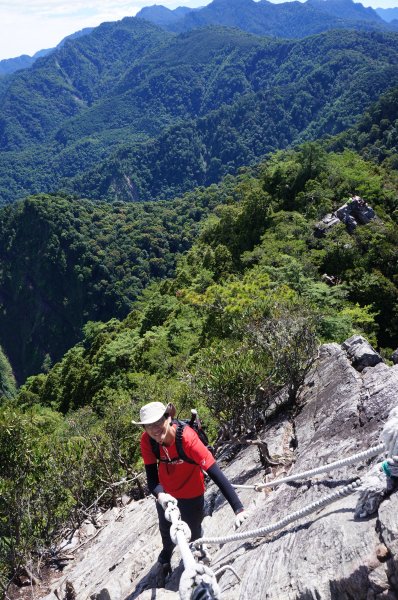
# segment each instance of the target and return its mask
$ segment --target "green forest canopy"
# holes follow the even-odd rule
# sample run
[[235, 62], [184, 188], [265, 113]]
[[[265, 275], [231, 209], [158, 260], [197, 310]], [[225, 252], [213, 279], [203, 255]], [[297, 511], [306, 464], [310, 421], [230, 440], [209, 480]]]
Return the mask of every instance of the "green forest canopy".
[[300, 40], [276, 40], [252, 35], [238, 30], [216, 27], [196, 30], [176, 36], [139, 19], [125, 19], [95, 29], [92, 34], [70, 41], [55, 53], [37, 61], [31, 69], [14, 74], [0, 94], [0, 197], [2, 202], [11, 202], [29, 194], [66, 192], [98, 200], [148, 200], [173, 197], [195, 187], [218, 182], [227, 174], [235, 174], [239, 167], [256, 163], [272, 151], [328, 134], [336, 134], [352, 125], [379, 95], [398, 83], [398, 34], [383, 32], [332, 31]]

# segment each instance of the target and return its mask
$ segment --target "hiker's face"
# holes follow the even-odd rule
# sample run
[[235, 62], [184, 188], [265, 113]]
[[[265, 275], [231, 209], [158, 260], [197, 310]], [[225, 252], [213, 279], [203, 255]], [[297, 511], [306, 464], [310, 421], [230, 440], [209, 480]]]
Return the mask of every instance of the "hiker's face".
[[168, 430], [170, 419], [163, 417], [156, 422], [152, 424], [145, 425], [145, 428], [150, 437], [159, 443], [163, 442]]

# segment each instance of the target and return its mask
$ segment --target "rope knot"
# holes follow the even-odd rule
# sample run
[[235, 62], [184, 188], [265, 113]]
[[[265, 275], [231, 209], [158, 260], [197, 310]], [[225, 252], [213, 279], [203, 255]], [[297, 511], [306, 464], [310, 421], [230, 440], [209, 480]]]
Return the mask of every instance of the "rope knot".
[[387, 477], [394, 478], [398, 477], [398, 456], [394, 456], [386, 459], [382, 464], [382, 469], [387, 476]]
[[197, 564], [186, 569], [181, 576], [179, 590], [181, 600], [191, 600], [196, 589], [201, 585], [206, 587], [212, 595], [211, 597], [215, 600], [219, 600], [221, 598], [220, 591], [215, 575], [209, 568], [202, 564]]
[[172, 542], [177, 546], [178, 542], [177, 536], [178, 532], [182, 532], [184, 535], [186, 541], [189, 542], [191, 538], [191, 531], [188, 525], [183, 521], [180, 521], [173, 523], [170, 528], [170, 535]]
[[173, 522], [173, 520], [177, 520], [180, 519], [180, 511], [177, 505], [175, 505], [171, 503], [170, 502], [165, 510], [165, 517], [169, 522]]

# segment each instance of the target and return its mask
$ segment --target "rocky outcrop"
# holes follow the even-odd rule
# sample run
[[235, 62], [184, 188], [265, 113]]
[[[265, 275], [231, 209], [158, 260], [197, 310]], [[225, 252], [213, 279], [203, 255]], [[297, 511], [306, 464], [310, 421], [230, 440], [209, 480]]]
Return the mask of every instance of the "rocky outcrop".
[[315, 237], [323, 237], [329, 229], [341, 222], [345, 224], [348, 232], [352, 232], [359, 224], [363, 225], [368, 223], [376, 217], [374, 210], [359, 196], [352, 196], [348, 202], [339, 208], [332, 214], [327, 214], [321, 221], [316, 224], [314, 233]]
[[354, 335], [343, 343], [342, 347], [346, 352], [354, 368], [360, 372], [365, 368], [375, 366], [382, 361], [381, 355], [375, 351], [371, 345], [360, 335]]
[[[398, 598], [398, 494], [394, 493], [380, 505], [378, 513], [366, 519], [355, 519], [354, 514], [360, 491], [333, 503], [266, 537], [253, 536], [248, 540], [209, 546], [214, 571], [230, 565], [236, 571], [226, 570], [218, 577], [223, 600], [380, 600]], [[361, 345], [365, 355], [369, 354], [368, 344], [361, 338], [343, 345], [329, 344], [321, 347], [318, 360], [305, 382], [295, 411], [288, 414], [280, 412], [269, 421], [263, 432], [270, 453], [278, 464], [266, 477], [278, 477], [286, 473], [293, 474], [349, 456], [378, 443], [381, 428], [391, 408], [398, 403], [398, 366], [390, 367], [378, 360], [372, 366], [356, 365]], [[173, 574], [164, 582], [155, 562], [160, 546], [153, 499], [148, 498], [111, 511], [103, 515], [103, 527], [94, 539], [75, 552], [75, 561], [64, 569], [62, 576], [53, 585], [53, 591], [45, 596], [46, 600], [59, 600], [67, 598], [66, 584], [80, 600], [160, 600], [177, 599], [179, 579], [183, 570], [177, 548], [173, 557]], [[242, 526], [242, 531], [255, 530], [278, 520], [364, 475], [373, 469], [379, 458], [313, 477], [311, 481], [301, 481], [258, 492], [248, 489], [239, 490], [240, 496], [251, 516]], [[255, 484], [265, 480], [256, 448], [250, 446], [243, 449], [228, 463], [226, 454], [218, 459], [224, 471], [235, 484]], [[233, 513], [212, 483], [207, 490], [207, 516], [204, 522], [205, 535], [217, 536], [232, 534]]]
[[348, 202], [336, 211], [336, 215], [339, 219], [341, 221], [347, 225], [347, 230], [352, 231], [359, 224], [365, 225], [375, 218], [375, 212], [360, 196], [355, 196], [350, 198]]

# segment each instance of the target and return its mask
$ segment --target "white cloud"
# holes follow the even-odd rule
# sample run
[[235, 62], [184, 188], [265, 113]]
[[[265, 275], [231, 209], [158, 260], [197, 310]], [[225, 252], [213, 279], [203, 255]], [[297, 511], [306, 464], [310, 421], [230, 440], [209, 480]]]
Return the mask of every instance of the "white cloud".
[[367, 1], [365, 0], [361, 3], [366, 7], [379, 8], [396, 8], [398, 7], [397, 0], [371, 0]]

